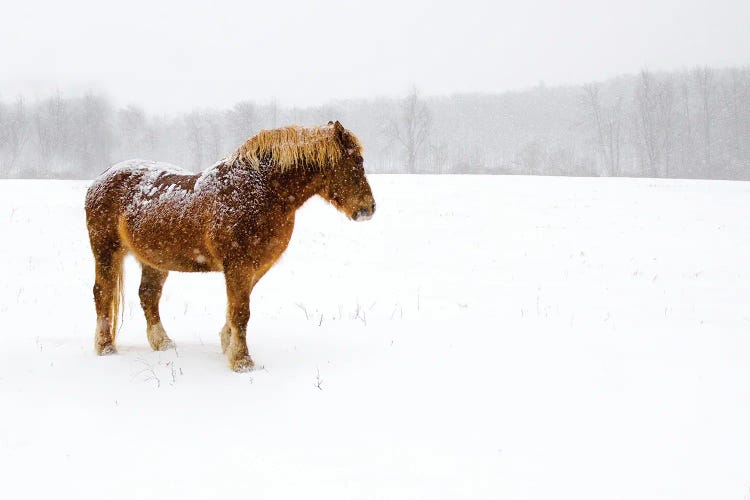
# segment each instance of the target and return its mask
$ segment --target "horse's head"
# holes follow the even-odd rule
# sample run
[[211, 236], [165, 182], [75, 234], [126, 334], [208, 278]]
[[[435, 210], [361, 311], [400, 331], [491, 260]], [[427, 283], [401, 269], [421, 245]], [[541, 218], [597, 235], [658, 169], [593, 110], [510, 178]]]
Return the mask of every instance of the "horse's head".
[[322, 171], [324, 182], [319, 194], [347, 216], [356, 221], [367, 220], [371, 218], [375, 210], [375, 203], [369, 183], [366, 179], [361, 152], [361, 148], [357, 139], [337, 121], [335, 123], [329, 122], [333, 127], [334, 134], [342, 150], [339, 162]]

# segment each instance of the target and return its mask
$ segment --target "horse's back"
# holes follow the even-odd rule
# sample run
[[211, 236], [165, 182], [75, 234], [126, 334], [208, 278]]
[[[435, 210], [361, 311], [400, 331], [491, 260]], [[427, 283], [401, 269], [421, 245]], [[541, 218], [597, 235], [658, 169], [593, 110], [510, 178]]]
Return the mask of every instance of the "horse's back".
[[[129, 192], [133, 191], [134, 187], [149, 173], [164, 172], [174, 172], [178, 167], [166, 164], [161, 164], [144, 160], [128, 160], [113, 165], [100, 174], [89, 187], [86, 194], [86, 206], [87, 212], [99, 208], [103, 205], [118, 201]], [[166, 165], [170, 169], [161, 169], [160, 165]]]
[[158, 268], [190, 271], [207, 270], [214, 266], [203, 241], [210, 216], [210, 205], [207, 194], [197, 189], [196, 183], [201, 176], [193, 174], [171, 164], [139, 160], [130, 160], [112, 166], [99, 177], [88, 190], [86, 204], [90, 232], [93, 225], [103, 225], [103, 232], [116, 232], [118, 241], [134, 253], [139, 260]]
[[121, 162], [113, 165], [98, 176], [87, 190], [86, 199], [86, 213], [115, 210], [122, 211], [136, 202], [142, 202], [152, 194], [159, 181], [167, 177], [189, 179], [192, 174], [176, 166], [162, 162], [135, 159]]

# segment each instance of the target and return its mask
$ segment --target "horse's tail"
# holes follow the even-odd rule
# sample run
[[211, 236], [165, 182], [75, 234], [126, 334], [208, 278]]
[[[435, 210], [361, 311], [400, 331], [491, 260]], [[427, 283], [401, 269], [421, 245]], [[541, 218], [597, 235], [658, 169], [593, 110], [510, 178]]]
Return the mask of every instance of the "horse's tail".
[[112, 295], [110, 307], [109, 323], [112, 340], [114, 343], [118, 331], [120, 320], [120, 307], [123, 302], [124, 292], [123, 259], [123, 258], [115, 259], [112, 263], [112, 269], [115, 282], [115, 286]]

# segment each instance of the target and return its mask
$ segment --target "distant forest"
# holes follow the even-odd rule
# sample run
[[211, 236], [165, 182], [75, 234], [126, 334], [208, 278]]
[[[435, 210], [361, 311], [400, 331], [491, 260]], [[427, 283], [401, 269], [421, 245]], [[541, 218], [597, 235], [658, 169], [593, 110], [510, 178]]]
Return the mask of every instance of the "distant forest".
[[359, 136], [365, 147], [365, 164], [369, 172], [447, 174], [457, 173], [659, 177], [750, 180], [750, 67], [719, 69], [703, 67], [690, 70], [656, 73], [648, 71], [581, 86], [548, 87], [543, 84], [528, 90], [491, 94], [463, 94], [441, 97], [424, 97], [414, 88], [402, 99], [379, 98], [341, 101], [315, 107], [283, 107], [273, 103], [255, 103], [250, 96], [230, 109], [197, 109], [182, 115], [158, 115], [133, 105], [117, 109], [105, 96], [93, 92], [80, 97], [55, 96], [34, 102], [0, 96], [0, 177], [92, 179], [112, 163], [133, 157], [167, 161], [197, 172], [222, 158], [259, 130], [291, 124], [314, 125], [337, 119]]

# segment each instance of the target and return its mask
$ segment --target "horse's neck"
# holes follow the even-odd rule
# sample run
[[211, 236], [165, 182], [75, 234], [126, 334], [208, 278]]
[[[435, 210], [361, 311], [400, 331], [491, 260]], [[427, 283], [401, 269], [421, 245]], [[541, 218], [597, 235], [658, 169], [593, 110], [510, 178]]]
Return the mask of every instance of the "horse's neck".
[[290, 209], [295, 210], [298, 208], [310, 198], [319, 192], [322, 186], [322, 177], [318, 169], [310, 168], [294, 168], [283, 171], [273, 171], [265, 174], [265, 184], [267, 192], [278, 199], [280, 203], [287, 205]]
[[311, 197], [318, 193], [322, 186], [323, 179], [319, 168], [292, 168], [284, 171], [262, 166], [260, 170], [255, 170], [251, 167], [239, 164], [227, 165], [222, 166], [223, 173], [219, 175], [235, 189], [248, 193], [253, 192], [253, 198], [287, 210], [296, 210]]

